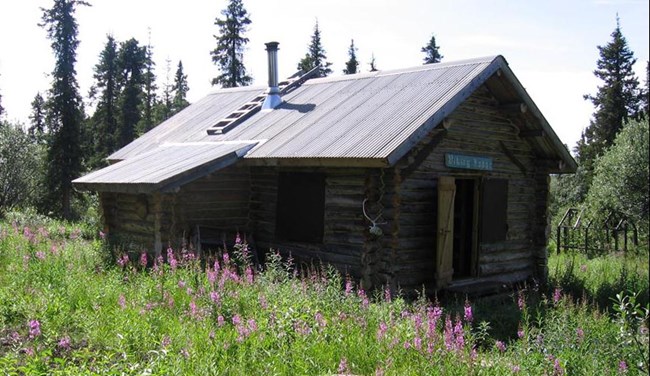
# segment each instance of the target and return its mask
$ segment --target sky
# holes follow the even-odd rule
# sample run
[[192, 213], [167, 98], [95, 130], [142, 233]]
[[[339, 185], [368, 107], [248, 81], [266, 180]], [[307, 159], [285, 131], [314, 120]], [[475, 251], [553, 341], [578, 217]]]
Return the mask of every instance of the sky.
[[[645, 69], [649, 56], [649, 0], [399, 0], [243, 0], [252, 22], [246, 35], [249, 39], [244, 56], [244, 64], [254, 79], [254, 85], [266, 86], [267, 76], [265, 42], [276, 41], [280, 43], [278, 56], [280, 79], [295, 73], [298, 61], [306, 54], [316, 20], [319, 24], [323, 45], [335, 75], [342, 75], [350, 41], [354, 38], [361, 71], [367, 71], [373, 54], [378, 69], [397, 69], [420, 65], [424, 57], [421, 49], [434, 34], [444, 62], [484, 56], [503, 55], [514, 72], [562, 141], [572, 150], [595, 109], [582, 95], [594, 94], [601, 83], [593, 74], [599, 56], [597, 47], [609, 43], [618, 15], [623, 34], [638, 61], [635, 67], [640, 84], [646, 81]], [[227, 0], [87, 0], [92, 6], [78, 8], [79, 40], [76, 70], [81, 94], [85, 99], [93, 82], [92, 73], [109, 33], [121, 42], [135, 37], [142, 45], [152, 44], [159, 86], [172, 79], [178, 62], [182, 60], [189, 84], [188, 101], [194, 102], [215, 89], [210, 84], [212, 78], [218, 75], [218, 68], [212, 63], [210, 52], [216, 45], [214, 20], [227, 5]], [[39, 26], [43, 7], [50, 8], [54, 0], [0, 0], [0, 92], [6, 120], [28, 124], [31, 101], [38, 92], [45, 93], [51, 85], [50, 74], [54, 65], [54, 57], [44, 29]]]

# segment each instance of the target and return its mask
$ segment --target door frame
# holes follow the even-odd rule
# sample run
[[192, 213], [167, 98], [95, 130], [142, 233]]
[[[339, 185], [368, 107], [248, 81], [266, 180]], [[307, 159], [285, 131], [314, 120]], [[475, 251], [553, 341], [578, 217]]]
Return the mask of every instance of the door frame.
[[472, 233], [471, 238], [472, 244], [470, 254], [470, 275], [462, 278], [474, 278], [479, 276], [478, 259], [480, 224], [481, 199], [482, 175], [444, 175], [438, 176], [438, 196], [436, 252], [436, 265], [435, 279], [437, 288], [441, 288], [457, 278], [454, 278], [453, 259], [454, 208], [456, 197], [456, 179], [474, 180], [473, 188]]

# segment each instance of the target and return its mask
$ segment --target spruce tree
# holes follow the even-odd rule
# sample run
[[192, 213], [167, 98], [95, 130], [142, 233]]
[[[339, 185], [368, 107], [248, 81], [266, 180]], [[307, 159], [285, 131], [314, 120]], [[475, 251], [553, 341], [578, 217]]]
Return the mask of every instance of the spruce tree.
[[94, 68], [94, 83], [90, 90], [89, 98], [97, 101], [97, 105], [95, 111], [90, 120], [91, 124], [91, 129], [94, 134], [94, 148], [90, 163], [91, 167], [98, 167], [105, 164], [104, 159], [116, 150], [117, 141], [116, 134], [118, 127], [118, 118], [119, 114], [118, 105], [118, 97], [120, 92], [119, 79], [120, 73], [118, 65], [118, 50], [117, 43], [112, 35], [108, 35], [105, 46], [99, 56], [99, 62]]
[[155, 82], [156, 80], [156, 76], [154, 72], [155, 68], [155, 63], [153, 60], [153, 48], [150, 42], [145, 48], [145, 58], [143, 80], [142, 116], [138, 128], [141, 133], [145, 133], [154, 127], [155, 123], [154, 114], [154, 110], [157, 99], [156, 94], [157, 86]]
[[439, 47], [436, 43], [435, 35], [434, 37], [433, 34], [431, 38], [426, 46], [422, 47], [421, 52], [425, 53], [424, 64], [437, 63], [441, 61], [443, 57], [439, 51], [440, 45]]
[[173, 84], [170, 77], [171, 75], [171, 61], [168, 57], [165, 62], [165, 83], [163, 84], [162, 93], [160, 97], [160, 100], [156, 103], [154, 112], [155, 122], [157, 124], [162, 122], [168, 119], [172, 114]]
[[119, 116], [116, 148], [121, 148], [135, 139], [136, 135], [136, 127], [142, 118], [141, 109], [143, 96], [144, 74], [146, 55], [146, 47], [141, 47], [136, 39], [133, 38], [123, 43], [122, 41], [118, 55], [118, 66], [120, 71], [119, 80], [122, 89], [118, 101], [120, 116]]
[[354, 40], [352, 38], [348, 51], [349, 60], [346, 63], [346, 67], [343, 71], [344, 74], [353, 74], [357, 73], [357, 71], [359, 63], [356, 57], [356, 53], [357, 49], [354, 44]]
[[589, 125], [583, 133], [577, 149], [579, 161], [589, 173], [593, 170], [593, 164], [597, 157], [603, 154], [606, 149], [611, 146], [616, 136], [628, 120], [639, 115], [639, 84], [632, 68], [636, 61], [621, 31], [619, 20], [617, 16], [616, 29], [611, 33], [612, 40], [604, 46], [597, 46], [600, 54], [594, 75], [603, 81], [603, 85], [599, 86], [595, 95], [584, 95], [585, 99], [590, 100], [595, 107], [595, 111]]
[[50, 134], [47, 153], [48, 167], [46, 179], [48, 196], [46, 200], [50, 210], [54, 214], [67, 219], [72, 218], [71, 202], [73, 189], [71, 181], [80, 175], [82, 166], [81, 143], [81, 129], [83, 118], [82, 98], [79, 94], [75, 68], [76, 58], [76, 50], [78, 46], [78, 27], [74, 14], [77, 7], [89, 4], [81, 0], [54, 0], [53, 8], [47, 9], [42, 8], [42, 21], [39, 25], [45, 29], [55, 56], [55, 66], [52, 72], [52, 85], [47, 106], [47, 122]]
[[179, 61], [175, 75], [173, 90], [174, 94], [172, 104], [172, 114], [177, 113], [189, 105], [189, 103], [186, 99], [187, 93], [189, 90], [187, 79], [187, 75], [183, 73], [183, 68], [182, 61]]
[[369, 64], [370, 66], [370, 72], [374, 72], [378, 70], [376, 66], [376, 60], [374, 54], [374, 52], [371, 56], [371, 60]]
[[248, 43], [249, 39], [244, 36], [251, 21], [245, 8], [244, 8], [242, 0], [230, 0], [228, 6], [221, 13], [225, 18], [215, 18], [215, 23], [219, 30], [219, 36], [215, 35], [217, 42], [217, 47], [211, 53], [213, 62], [218, 66], [221, 74], [212, 80], [212, 85], [220, 85], [226, 88], [251, 85], [252, 79], [247, 73], [243, 61], [244, 46]]
[[645, 85], [641, 92], [641, 98], [640, 102], [641, 110], [643, 118], [647, 119], [650, 118], [650, 61], [647, 61], [646, 66], [646, 74]]
[[0, 117], [2, 116], [5, 110], [4, 109], [2, 105], [2, 95], [0, 92]]
[[316, 67], [320, 67], [318, 77], [325, 77], [333, 72], [329, 67], [333, 64], [327, 61], [326, 52], [322, 45], [321, 38], [321, 33], [319, 27], [318, 21], [316, 21], [311, 39], [311, 42], [309, 46], [308, 51], [303, 59], [298, 64], [298, 69], [304, 72], [308, 72]]
[[31, 104], [31, 113], [29, 117], [30, 121], [30, 125], [28, 129], [28, 134], [31, 140], [36, 143], [41, 143], [45, 141], [46, 127], [46, 103], [39, 91], [35, 96]]

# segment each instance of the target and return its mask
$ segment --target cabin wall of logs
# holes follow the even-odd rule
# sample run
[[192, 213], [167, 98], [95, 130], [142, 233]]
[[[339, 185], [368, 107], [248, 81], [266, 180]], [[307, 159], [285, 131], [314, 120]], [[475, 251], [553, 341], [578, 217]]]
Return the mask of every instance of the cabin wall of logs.
[[[546, 243], [548, 236], [548, 169], [538, 162], [530, 145], [487, 89], [482, 86], [394, 166], [387, 168], [348, 167], [344, 168], [323, 167], [319, 168], [264, 166], [237, 164], [185, 185], [173, 193], [146, 195], [102, 193], [101, 200], [106, 224], [110, 232], [144, 248], [157, 251], [168, 246], [178, 247], [199, 228], [217, 228], [230, 233], [239, 232], [248, 237], [261, 255], [272, 248], [286, 256], [290, 255], [302, 266], [329, 264], [357, 280], [366, 288], [386, 286], [406, 290], [436, 290], [435, 273], [438, 217], [437, 218], [438, 183], [440, 176], [451, 176], [457, 179], [474, 179], [479, 186], [486, 179], [507, 179], [507, 234], [502, 241], [479, 241], [473, 256], [475, 265], [471, 278], [494, 278], [504, 282], [517, 282], [533, 276], [542, 277], [546, 274]], [[317, 173], [324, 175], [325, 192], [322, 242], [285, 241], [277, 237], [279, 175], [285, 171]], [[445, 165], [445, 153], [460, 153], [491, 158], [493, 169], [484, 171], [451, 168]], [[381, 231], [370, 230], [373, 224]]]

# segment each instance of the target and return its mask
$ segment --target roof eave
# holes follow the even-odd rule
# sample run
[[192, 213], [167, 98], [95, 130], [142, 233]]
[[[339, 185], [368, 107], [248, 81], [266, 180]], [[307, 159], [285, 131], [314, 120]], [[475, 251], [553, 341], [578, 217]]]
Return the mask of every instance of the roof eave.
[[393, 166], [427, 135], [431, 131], [448, 116], [463, 102], [494, 73], [500, 68], [505, 61], [502, 56], [497, 56], [486, 68], [470, 81], [467, 85], [448, 101], [403, 142], [389, 154], [386, 158], [390, 166]]

